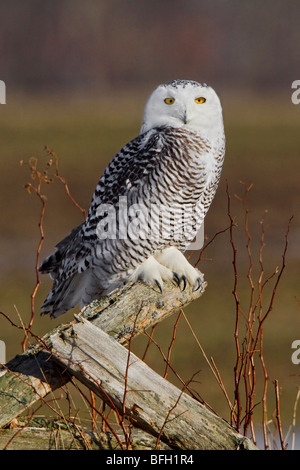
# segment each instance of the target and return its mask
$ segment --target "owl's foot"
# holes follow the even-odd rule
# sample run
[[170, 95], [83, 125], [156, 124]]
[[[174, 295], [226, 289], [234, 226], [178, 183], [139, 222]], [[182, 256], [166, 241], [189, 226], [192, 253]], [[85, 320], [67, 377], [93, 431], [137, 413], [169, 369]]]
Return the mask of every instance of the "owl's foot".
[[155, 259], [162, 265], [169, 269], [173, 272], [173, 277], [179, 287], [184, 291], [188, 282], [192, 287], [193, 291], [197, 291], [202, 287], [203, 283], [203, 277], [202, 273], [192, 266], [187, 260], [183, 254], [178, 249], [174, 247], [170, 247], [155, 255]]
[[159, 289], [162, 293], [163, 281], [173, 280], [173, 273], [168, 267], [164, 266], [157, 261], [152, 255], [147, 260], [138, 267], [132, 275], [129, 281], [136, 282], [138, 279], [152, 287], [156, 285]]

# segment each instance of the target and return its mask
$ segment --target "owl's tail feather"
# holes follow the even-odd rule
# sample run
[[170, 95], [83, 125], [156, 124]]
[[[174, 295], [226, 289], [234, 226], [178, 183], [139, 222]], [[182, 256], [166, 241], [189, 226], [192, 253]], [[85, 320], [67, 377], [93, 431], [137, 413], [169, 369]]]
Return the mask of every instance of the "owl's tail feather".
[[53, 287], [51, 291], [45, 300], [41, 307], [41, 315], [48, 314], [53, 318], [55, 318], [61, 315], [74, 307], [80, 303], [82, 298], [85, 282], [86, 272], [82, 273], [77, 273], [62, 282], [56, 283], [55, 281]]
[[39, 271], [42, 273], [48, 273], [52, 279], [56, 279], [59, 275], [59, 271], [62, 262], [66, 255], [70, 252], [69, 256], [71, 259], [72, 253], [76, 253], [76, 250], [81, 251], [82, 246], [80, 234], [83, 224], [81, 224], [76, 227], [62, 240], [55, 246], [55, 251], [46, 258], [39, 267]]

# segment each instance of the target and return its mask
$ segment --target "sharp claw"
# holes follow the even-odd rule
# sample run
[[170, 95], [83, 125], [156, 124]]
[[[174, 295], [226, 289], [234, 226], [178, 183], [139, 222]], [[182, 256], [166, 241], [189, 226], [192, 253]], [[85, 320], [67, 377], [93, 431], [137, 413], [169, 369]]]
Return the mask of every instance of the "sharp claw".
[[202, 281], [200, 277], [197, 280], [196, 284], [193, 288], [193, 292], [195, 292], [199, 290], [202, 286]]
[[175, 272], [173, 272], [173, 275], [176, 282], [179, 287], [180, 281], [180, 279], [177, 273]]
[[160, 291], [160, 293], [162, 293], [162, 289], [161, 285], [159, 281], [155, 279], [155, 282]]
[[182, 290], [183, 292], [186, 288], [187, 284], [187, 280], [185, 275], [182, 275], [181, 281], [182, 279], [183, 283], [183, 287]]
[[174, 278], [179, 288], [182, 281], [183, 283], [183, 288], [180, 290], [184, 291], [186, 289], [187, 283], [187, 279], [185, 275], [180, 276], [175, 272], [173, 272]]
[[[181, 289], [181, 291], [184, 291], [186, 288], [188, 283], [187, 281], [187, 277], [184, 275], [180, 276], [175, 272], [173, 272], [174, 279], [180, 289], [181, 282], [183, 285]], [[194, 292], [202, 288], [202, 281], [201, 277], [199, 277], [196, 282], [192, 290]]]

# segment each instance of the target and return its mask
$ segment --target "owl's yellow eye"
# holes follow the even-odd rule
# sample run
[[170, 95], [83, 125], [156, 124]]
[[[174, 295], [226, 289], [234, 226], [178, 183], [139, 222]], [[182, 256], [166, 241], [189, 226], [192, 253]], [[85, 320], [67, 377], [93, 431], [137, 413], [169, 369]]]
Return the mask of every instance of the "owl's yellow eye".
[[197, 104], [201, 104], [206, 102], [206, 99], [203, 97], [199, 97], [195, 99], [195, 101]]
[[175, 101], [175, 99], [173, 98], [168, 98], [164, 99], [164, 102], [169, 105], [173, 104]]

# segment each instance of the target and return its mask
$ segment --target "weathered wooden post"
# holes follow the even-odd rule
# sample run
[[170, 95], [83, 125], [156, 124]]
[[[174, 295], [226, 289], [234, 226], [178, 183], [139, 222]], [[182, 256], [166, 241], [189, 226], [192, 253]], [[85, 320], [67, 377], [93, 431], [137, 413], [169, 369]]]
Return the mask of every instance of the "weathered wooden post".
[[17, 356], [0, 371], [0, 427], [4, 426], [35, 402], [67, 382], [71, 376], [75, 376], [114, 409], [122, 420], [126, 418], [135, 426], [145, 431], [172, 448], [184, 449], [256, 449], [251, 441], [239, 434], [226, 422], [186, 393], [185, 386], [179, 389], [160, 376], [123, 346], [134, 336], [142, 332], [201, 296], [205, 288], [205, 283], [200, 291], [194, 292], [189, 288], [182, 292], [171, 283], [166, 286], [162, 294], [141, 283], [135, 283], [116, 291], [106, 298], [92, 303], [69, 324], [59, 326], [39, 340], [36, 345], [21, 355]]

